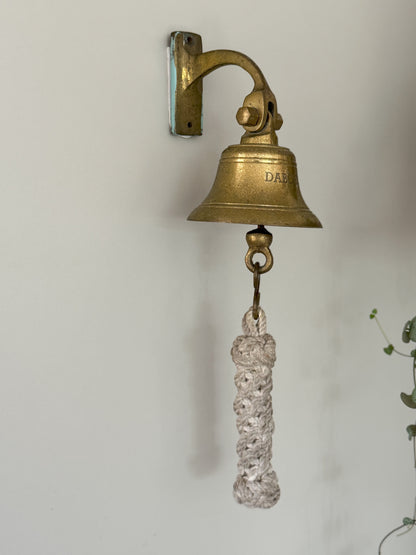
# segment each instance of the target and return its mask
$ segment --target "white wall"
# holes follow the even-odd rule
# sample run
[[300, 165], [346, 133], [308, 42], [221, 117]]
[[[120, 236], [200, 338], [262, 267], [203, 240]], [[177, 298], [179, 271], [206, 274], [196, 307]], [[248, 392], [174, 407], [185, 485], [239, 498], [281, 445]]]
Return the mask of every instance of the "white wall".
[[[411, 390], [410, 364], [382, 354], [383, 340], [367, 314], [376, 305], [393, 339], [399, 342], [403, 323], [415, 313], [415, 152], [416, 140], [415, 3], [411, 0], [292, 0], [288, 2], [213, 1], [202, 4], [191, 1], [6, 0], [0, 9], [1, 126], [0, 203], [1, 280], [0, 497], [0, 555], [232, 555], [273, 554], [348, 555], [376, 553], [379, 539], [413, 509], [413, 472], [405, 428], [415, 415], [400, 403], [399, 392]], [[285, 122], [278, 139], [297, 156], [301, 188], [308, 204], [324, 223], [324, 231], [274, 228], [275, 269], [262, 280], [262, 302], [278, 346], [274, 396], [276, 423], [273, 460], [283, 489], [280, 503], [270, 511], [249, 510], [234, 503], [231, 491], [236, 472], [233, 365], [228, 352], [252, 297], [251, 277], [244, 265], [246, 226], [186, 222], [186, 216], [211, 187], [222, 148], [239, 141], [241, 132], [233, 116], [251, 87], [251, 80], [240, 68], [224, 68], [204, 80], [205, 136], [185, 142], [168, 134], [165, 45], [171, 30], [188, 30], [202, 34], [205, 49], [229, 48], [246, 52], [260, 65], [276, 95]], [[385, 555], [415, 553], [415, 532], [386, 545]]]

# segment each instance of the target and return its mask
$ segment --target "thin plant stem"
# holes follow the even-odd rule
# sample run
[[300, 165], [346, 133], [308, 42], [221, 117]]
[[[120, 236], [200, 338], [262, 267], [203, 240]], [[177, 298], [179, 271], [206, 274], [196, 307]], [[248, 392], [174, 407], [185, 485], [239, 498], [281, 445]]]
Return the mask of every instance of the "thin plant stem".
[[[415, 474], [415, 494], [414, 505], [413, 520], [415, 520], [416, 522], [416, 471]], [[416, 453], [416, 445], [415, 447], [415, 455]], [[415, 437], [414, 439], [414, 445], [415, 443]], [[416, 458], [415, 459], [416, 461]]]
[[413, 379], [415, 387], [416, 387], [416, 355], [413, 359]]
[[413, 439], [413, 443], [414, 465], [415, 470], [416, 468], [416, 440], [414, 436]]
[[[406, 527], [405, 531], [396, 535], [401, 536], [411, 531], [416, 525], [416, 437], [413, 435], [413, 448], [412, 450], [413, 462], [415, 470], [415, 494], [413, 512], [412, 518], [408, 518], [403, 519], [403, 524], [395, 528], [385, 535], [379, 544], [378, 555], [381, 555], [382, 546], [387, 539], [394, 534]], [[376, 315], [377, 312], [375, 308], [370, 317], [375, 319], [380, 331], [382, 334], [388, 345], [388, 349], [385, 349], [386, 354], [391, 354], [394, 350], [398, 355], [413, 359], [412, 372], [414, 385], [416, 389], [416, 351], [412, 351], [410, 355], [399, 351], [396, 349], [389, 339], [380, 322]]]
[[384, 330], [377, 316], [375, 315], [374, 314], [374, 318], [381, 332], [385, 339], [388, 344], [392, 344], [391, 343]]
[[[415, 473], [415, 495], [413, 513], [412, 520], [413, 518], [413, 524], [409, 525], [407, 530], [404, 532], [400, 534], [397, 536], [401, 536], [406, 534], [412, 530], [415, 526], [416, 520], [416, 471]], [[416, 470], [416, 440], [414, 436], [413, 438], [413, 446], [414, 462], [414, 466]]]
[[393, 346], [394, 353], [395, 351], [397, 355], [403, 356], [408, 358], [412, 358], [411, 355], [404, 353], [403, 353], [399, 351]]
[[398, 537], [401, 536], [402, 536], [408, 533], [414, 528], [414, 524], [410, 524], [412, 525], [404, 525], [409, 527], [406, 528], [408, 529], [403, 532], [397, 535]]
[[[375, 315], [374, 314], [374, 318], [378, 326], [388, 345], [392, 345], [392, 344], [380, 323], [380, 322], [377, 316]], [[393, 346], [393, 349], [398, 355], [410, 358], [412, 358], [412, 356], [405, 353], [403, 353], [399, 351]]]
[[405, 527], [407, 526], [404, 524], [402, 524], [402, 525], [394, 529], [387, 534], [382, 540], [379, 545], [378, 554], [379, 555], [381, 555], [381, 549], [383, 545], [383, 544], [391, 535]]

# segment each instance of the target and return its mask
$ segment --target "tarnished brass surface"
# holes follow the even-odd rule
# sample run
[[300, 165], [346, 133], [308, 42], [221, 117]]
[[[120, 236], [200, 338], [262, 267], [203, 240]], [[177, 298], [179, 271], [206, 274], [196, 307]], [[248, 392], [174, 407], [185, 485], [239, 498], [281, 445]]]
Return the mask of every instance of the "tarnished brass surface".
[[245, 97], [243, 105], [237, 112], [237, 120], [245, 130], [240, 145], [229, 146], [222, 154], [214, 184], [206, 199], [189, 215], [188, 219], [198, 221], [213, 221], [268, 225], [306, 227], [322, 227], [319, 221], [306, 205], [300, 192], [295, 158], [289, 149], [278, 146], [276, 131], [281, 127], [283, 120], [277, 109], [276, 99], [259, 67], [246, 55], [230, 50], [216, 50], [203, 53], [201, 37], [193, 33], [175, 32], [171, 36], [171, 66], [174, 74], [173, 121], [171, 125], [173, 133], [185, 135], [197, 135], [202, 133], [202, 78], [218, 68], [230, 64], [240, 66], [252, 76], [254, 83], [253, 91]]
[[202, 78], [198, 79], [194, 79], [193, 70], [195, 57], [202, 53], [202, 40], [200, 36], [194, 33], [179, 32], [171, 33], [170, 55], [171, 59], [171, 97], [170, 102], [171, 116], [170, 127], [173, 134], [186, 136], [202, 134], [202, 104], [203, 82]]
[[239, 124], [243, 126], [246, 125], [254, 125], [257, 123], [260, 116], [256, 108], [249, 107], [245, 106], [240, 108], [239, 109], [236, 115], [236, 118]]
[[[268, 272], [273, 267], [273, 256], [269, 248], [272, 242], [273, 238], [272, 234], [265, 229], [264, 226], [258, 226], [258, 228], [250, 231], [246, 234], [246, 240], [249, 247], [245, 257], [245, 261], [247, 268], [254, 273], [256, 268], [260, 274]], [[257, 254], [262, 254], [265, 258], [264, 264], [260, 265], [259, 262], [254, 262], [253, 257]]]
[[259, 317], [260, 295], [260, 265], [257, 261], [254, 266], [253, 273], [253, 284], [254, 290], [252, 308], [252, 314], [254, 319], [257, 320]]
[[198, 221], [212, 221], [236, 223], [304, 227], [322, 227], [318, 219], [309, 209], [303, 199], [299, 188], [295, 156], [289, 149], [279, 146], [263, 144], [242, 144], [229, 146], [222, 154], [214, 184], [206, 199], [189, 215], [188, 219]]
[[217, 69], [226, 65], [238, 65], [250, 74], [254, 82], [253, 91], [244, 99], [244, 107], [256, 110], [259, 115], [253, 124], [253, 118], [242, 124], [245, 130], [252, 133], [260, 131], [265, 125], [270, 112], [276, 121], [275, 129], [281, 126], [282, 118], [277, 112], [276, 100], [262, 72], [255, 62], [242, 53], [231, 50], [216, 50], [202, 53], [202, 40], [200, 36], [194, 33], [178, 31], [171, 33], [170, 57], [173, 75], [171, 85], [173, 87], [171, 103], [172, 116], [171, 129], [173, 134], [190, 136], [202, 134], [202, 78]]

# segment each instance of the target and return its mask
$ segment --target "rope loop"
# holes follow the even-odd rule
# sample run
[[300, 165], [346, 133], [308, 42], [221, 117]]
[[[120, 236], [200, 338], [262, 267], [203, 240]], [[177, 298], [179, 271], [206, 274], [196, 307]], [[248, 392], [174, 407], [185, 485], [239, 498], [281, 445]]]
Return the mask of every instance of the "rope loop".
[[250, 335], [254, 336], [265, 335], [267, 332], [267, 325], [266, 316], [264, 311], [259, 305], [258, 310], [258, 317], [256, 320], [253, 315], [253, 307], [251, 307], [245, 314], [243, 318], [242, 325], [244, 335]]

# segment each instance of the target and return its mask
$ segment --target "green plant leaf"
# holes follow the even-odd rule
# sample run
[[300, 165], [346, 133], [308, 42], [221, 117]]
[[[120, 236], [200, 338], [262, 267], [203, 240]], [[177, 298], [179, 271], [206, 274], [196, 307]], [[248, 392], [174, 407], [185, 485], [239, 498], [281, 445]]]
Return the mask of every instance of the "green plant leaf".
[[415, 349], [411, 351], [410, 355], [415, 358], [416, 356], [416, 349]]
[[408, 517], [404, 517], [406, 518], [403, 518], [403, 524], [407, 526], [411, 526], [415, 524], [416, 522], [414, 519]]
[[409, 441], [413, 439], [412, 438], [416, 437], [416, 425], [412, 424], [412, 425], [407, 426], [406, 430], [408, 434]]
[[403, 403], [408, 407], [412, 409], [416, 409], [416, 402], [413, 401], [412, 396], [402, 392], [400, 395], [400, 397]]
[[394, 350], [394, 346], [391, 344], [389, 345], [385, 348], [383, 349], [386, 354], [390, 355], [392, 354]]
[[370, 314], [369, 317], [370, 319], [374, 319], [375, 317], [375, 315], [374, 314]]

